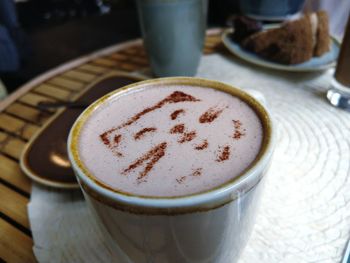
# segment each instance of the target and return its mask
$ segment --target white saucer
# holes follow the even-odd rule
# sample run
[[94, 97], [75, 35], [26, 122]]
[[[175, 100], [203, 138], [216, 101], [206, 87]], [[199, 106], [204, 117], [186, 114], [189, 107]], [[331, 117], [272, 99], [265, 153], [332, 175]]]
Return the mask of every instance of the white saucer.
[[232, 53], [242, 59], [246, 61], [263, 67], [286, 71], [303, 72], [322, 71], [335, 66], [336, 62], [340, 49], [340, 43], [333, 37], [331, 37], [331, 50], [320, 57], [314, 57], [308, 61], [298, 64], [291, 65], [287, 65], [281, 64], [267, 60], [253, 53], [242, 48], [238, 43], [234, 42], [231, 38], [232, 30], [228, 29], [223, 32], [222, 36], [222, 40], [227, 49]]

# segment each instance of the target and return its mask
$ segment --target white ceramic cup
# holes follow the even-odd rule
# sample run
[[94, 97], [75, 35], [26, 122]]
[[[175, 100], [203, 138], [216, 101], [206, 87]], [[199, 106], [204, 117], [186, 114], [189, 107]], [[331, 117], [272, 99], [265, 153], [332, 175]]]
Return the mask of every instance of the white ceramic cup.
[[[272, 155], [274, 138], [271, 118], [268, 112], [260, 102], [246, 92], [223, 83], [204, 79], [176, 77], [149, 80], [136, 83], [117, 90], [99, 99], [84, 111], [72, 127], [68, 141], [68, 151], [70, 160], [86, 200], [94, 215], [107, 231], [111, 245], [118, 247], [125, 255], [125, 262], [142, 263], [231, 263], [236, 262], [249, 237], [251, 232], [260, 198], [260, 194], [263, 186], [264, 176]], [[256, 159], [243, 173], [225, 184], [207, 191], [182, 197], [164, 198], [145, 197], [122, 193], [110, 188], [97, 180], [89, 172], [80, 159], [78, 147], [80, 131], [92, 112], [98, 109], [100, 105], [114, 98], [131, 90], [139, 89], [158, 84], [163, 86], [175, 84], [214, 88], [226, 92], [243, 100], [253, 108], [261, 120], [264, 134], [261, 150]]]

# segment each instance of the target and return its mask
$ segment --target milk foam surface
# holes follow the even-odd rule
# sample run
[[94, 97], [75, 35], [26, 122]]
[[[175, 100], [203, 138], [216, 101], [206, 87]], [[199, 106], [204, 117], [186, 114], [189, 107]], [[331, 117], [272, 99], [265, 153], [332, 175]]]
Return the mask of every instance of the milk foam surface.
[[115, 97], [102, 105], [94, 112], [84, 125], [82, 129], [79, 144], [80, 157], [86, 167], [96, 179], [119, 191], [146, 196], [179, 196], [191, 194], [211, 189], [227, 182], [240, 174], [256, 158], [261, 146], [263, 135], [262, 125], [256, 113], [243, 101], [226, 93], [213, 89], [188, 86], [154, 86]]

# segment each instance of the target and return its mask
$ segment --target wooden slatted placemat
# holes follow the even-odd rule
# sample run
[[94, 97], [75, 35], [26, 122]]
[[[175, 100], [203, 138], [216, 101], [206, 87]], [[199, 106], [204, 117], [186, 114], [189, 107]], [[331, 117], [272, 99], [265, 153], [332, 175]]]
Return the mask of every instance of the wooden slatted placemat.
[[[53, 115], [55, 111], [45, 111], [38, 109], [36, 105], [42, 101], [72, 101], [78, 93], [87, 88], [88, 84], [101, 76], [113, 70], [121, 70], [127, 72], [139, 71], [148, 67], [148, 61], [141, 41], [137, 40], [114, 46], [68, 63], [37, 78], [21, 88], [0, 104], [0, 262], [23, 262], [28, 263], [36, 261], [32, 251], [33, 242], [26, 207], [30, 197], [31, 181], [24, 175], [19, 166], [19, 158], [24, 147], [28, 141]], [[208, 31], [204, 49], [204, 54], [219, 52], [222, 48], [220, 41], [220, 30]]]

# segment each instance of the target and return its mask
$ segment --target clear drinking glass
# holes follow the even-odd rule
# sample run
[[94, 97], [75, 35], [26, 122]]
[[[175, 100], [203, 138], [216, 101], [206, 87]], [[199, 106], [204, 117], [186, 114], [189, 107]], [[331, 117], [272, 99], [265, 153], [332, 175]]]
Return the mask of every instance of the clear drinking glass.
[[345, 31], [345, 33], [341, 47], [341, 49], [338, 60], [334, 77], [332, 81], [331, 86], [327, 93], [327, 97], [331, 104], [337, 107], [345, 109], [350, 111], [350, 16], [349, 16]]
[[182, 76], [195, 76], [202, 54], [203, 45], [205, 36], [207, 12], [208, 0], [136, 0], [137, 5], [142, 34], [145, 48], [150, 61], [152, 72], [157, 77]]

